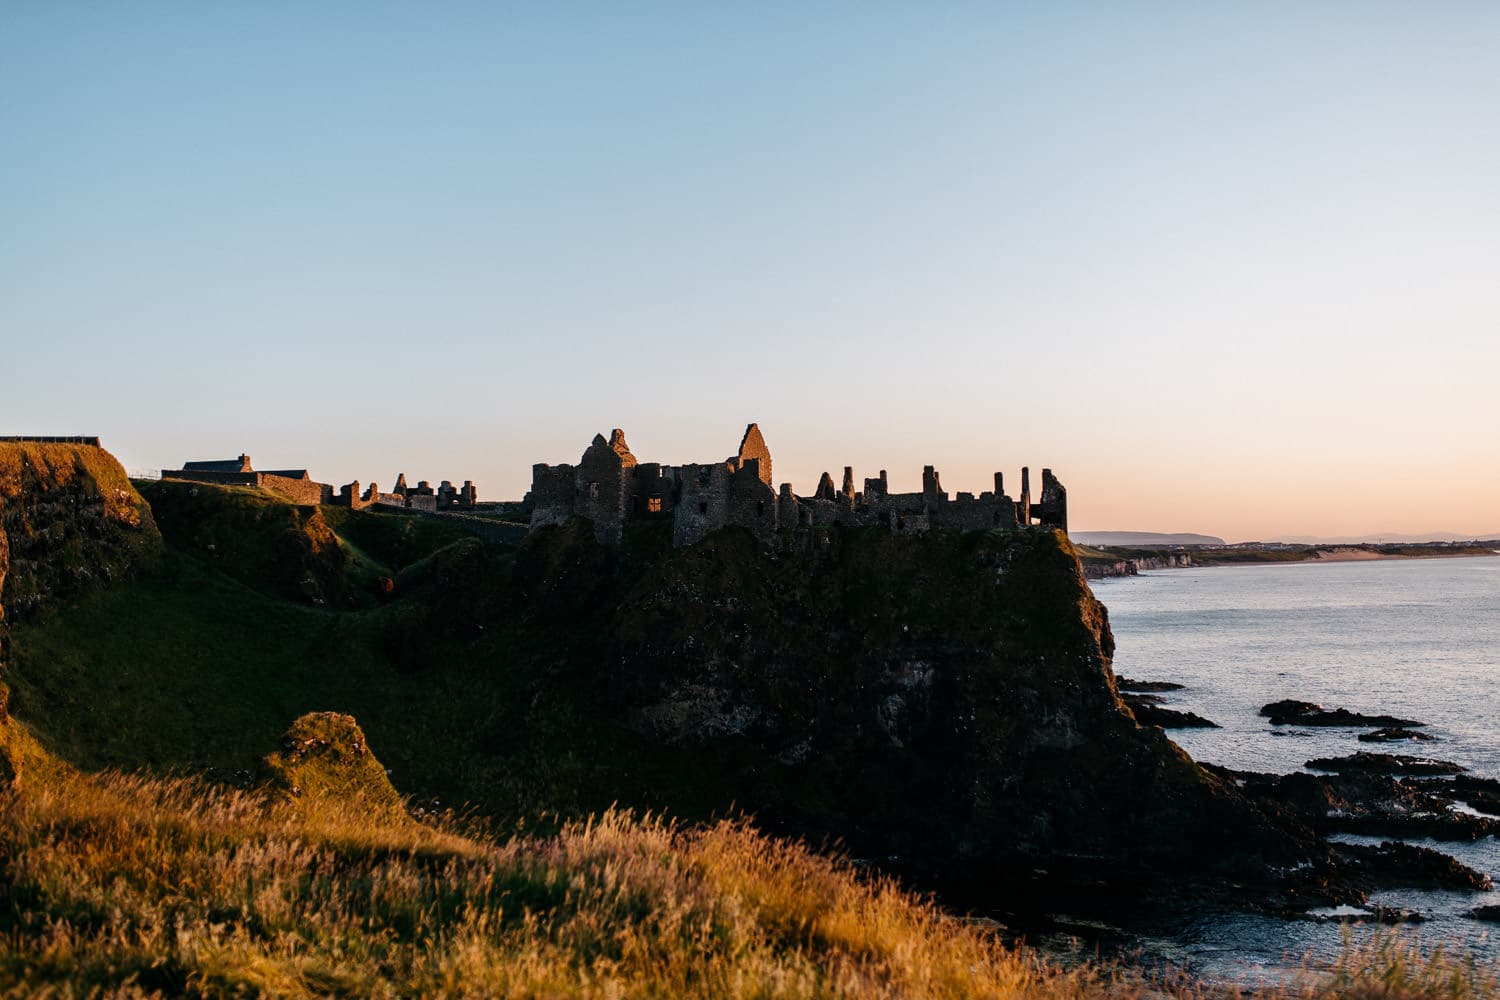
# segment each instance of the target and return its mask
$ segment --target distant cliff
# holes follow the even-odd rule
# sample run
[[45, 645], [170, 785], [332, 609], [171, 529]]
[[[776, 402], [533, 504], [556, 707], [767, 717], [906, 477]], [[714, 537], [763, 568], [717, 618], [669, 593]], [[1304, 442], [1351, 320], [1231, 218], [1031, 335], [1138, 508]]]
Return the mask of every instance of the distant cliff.
[[1100, 546], [1150, 548], [1166, 548], [1186, 545], [1207, 546], [1223, 546], [1227, 543], [1221, 537], [1190, 533], [1167, 533], [1136, 531], [1104, 531], [1082, 532], [1070, 532], [1070, 537], [1074, 542], [1089, 546]]
[[1195, 565], [1192, 554], [1183, 552], [1177, 553], [1155, 552], [1147, 554], [1122, 555], [1107, 551], [1079, 546], [1077, 550], [1086, 578], [1091, 579], [1101, 579], [1134, 576], [1141, 572], [1172, 568], [1183, 568]]

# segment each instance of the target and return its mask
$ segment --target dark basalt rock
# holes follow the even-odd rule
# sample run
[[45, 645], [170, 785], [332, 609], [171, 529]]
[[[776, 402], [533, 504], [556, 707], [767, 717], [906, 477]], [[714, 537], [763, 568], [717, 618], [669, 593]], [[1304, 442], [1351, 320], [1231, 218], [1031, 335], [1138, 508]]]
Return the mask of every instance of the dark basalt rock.
[[1470, 917], [1476, 920], [1500, 923], [1500, 905], [1489, 905], [1476, 908], [1469, 913]]
[[1229, 771], [1218, 767], [1212, 771], [1233, 782], [1246, 796], [1278, 805], [1321, 834], [1346, 833], [1405, 838], [1427, 837], [1445, 841], [1469, 841], [1500, 833], [1500, 820], [1453, 811], [1454, 804], [1473, 792], [1461, 792], [1454, 786], [1460, 783], [1488, 784], [1490, 779], [1474, 779], [1461, 775], [1447, 779], [1398, 779], [1383, 771], [1358, 770], [1324, 775], [1300, 773], [1277, 775]]
[[1500, 780], [1475, 776], [1467, 774], [1461, 774], [1443, 782], [1443, 787], [1451, 790], [1451, 794], [1461, 797], [1471, 793], [1481, 793], [1493, 796], [1500, 796]]
[[1326, 827], [1332, 831], [1367, 835], [1415, 838], [1428, 838], [1439, 841], [1472, 842], [1487, 836], [1500, 836], [1500, 821], [1459, 813], [1423, 813], [1408, 815], [1385, 813], [1335, 817], [1330, 819]]
[[1142, 725], [1160, 727], [1164, 729], [1185, 728], [1219, 728], [1218, 724], [1196, 714], [1162, 707], [1160, 698], [1150, 695], [1122, 694], [1121, 699], [1129, 708]]
[[1470, 808], [1477, 810], [1495, 817], [1500, 817], [1500, 797], [1493, 796], [1482, 792], [1474, 792], [1466, 795], [1464, 800]]
[[1356, 872], [1383, 886], [1480, 891], [1490, 891], [1494, 886], [1490, 877], [1438, 851], [1405, 843], [1387, 841], [1377, 846], [1335, 844], [1334, 849]]
[[1357, 737], [1359, 741], [1371, 743], [1380, 742], [1432, 741], [1436, 738], [1429, 734], [1406, 728], [1398, 727], [1387, 727], [1360, 734]]
[[[1051, 909], [1068, 886], [1097, 903], [1107, 892], [1158, 896], [1199, 878], [1267, 888], [1318, 850], [1306, 826], [1262, 810], [1205, 773], [1153, 726], [1142, 726], [1118, 697], [1106, 611], [1089, 592], [1066, 539], [1040, 532], [934, 532], [920, 537], [854, 528], [827, 532], [819, 546], [771, 551], [747, 533], [729, 528], [683, 549], [648, 550], [644, 536], [602, 557], [601, 601], [552, 608], [581, 589], [554, 584], [554, 575], [591, 559], [592, 533], [570, 525], [531, 533], [515, 560], [528, 622], [565, 621], [569, 634], [598, 637], [589, 659], [607, 664], [610, 709], [659, 759], [681, 767], [702, 800], [715, 790], [773, 830], [815, 839], [835, 836], [863, 855], [901, 858], [902, 873], [957, 902], [1015, 892]], [[1045, 887], [1011, 884], [1038, 868], [1048, 871]]]
[[1340, 708], [1329, 710], [1315, 703], [1293, 700], [1282, 700], [1262, 706], [1259, 714], [1269, 718], [1272, 725], [1293, 725], [1331, 727], [1421, 727], [1426, 723], [1384, 715], [1365, 715]]
[[1151, 692], [1166, 692], [1182, 690], [1186, 687], [1177, 683], [1161, 681], [1143, 681], [1122, 677], [1117, 677], [1117, 687], [1122, 692], [1146, 693]]
[[1377, 905], [1371, 907], [1371, 918], [1380, 923], [1390, 925], [1425, 922], [1426, 918], [1424, 914], [1414, 909], [1402, 907], [1389, 907]]
[[1311, 769], [1339, 773], [1358, 772], [1420, 776], [1453, 775], [1463, 773], [1466, 769], [1456, 764], [1431, 758], [1362, 752], [1339, 758], [1317, 758], [1306, 762], [1305, 766]]
[[1410, 908], [1372, 905], [1362, 911], [1355, 913], [1323, 914], [1304, 914], [1305, 918], [1320, 923], [1361, 924], [1374, 922], [1389, 925], [1425, 922], [1426, 918], [1421, 912]]

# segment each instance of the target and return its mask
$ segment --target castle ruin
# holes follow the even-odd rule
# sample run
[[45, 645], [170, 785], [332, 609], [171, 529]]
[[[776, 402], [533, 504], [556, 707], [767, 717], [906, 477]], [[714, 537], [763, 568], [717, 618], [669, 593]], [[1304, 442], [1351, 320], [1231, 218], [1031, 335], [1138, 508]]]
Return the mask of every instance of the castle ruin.
[[573, 517], [589, 518], [601, 543], [620, 544], [627, 521], [670, 518], [675, 546], [690, 545], [719, 528], [736, 524], [770, 545], [782, 533], [823, 525], [875, 525], [900, 533], [941, 529], [972, 530], [1041, 527], [1067, 530], [1066, 490], [1047, 468], [1043, 470], [1040, 497], [1031, 501], [1029, 469], [1022, 468], [1019, 500], [1005, 494], [1001, 472], [994, 473], [994, 492], [947, 494], [934, 467], [925, 466], [921, 493], [890, 493], [885, 469], [857, 490], [852, 467], [844, 467], [840, 486], [825, 471], [812, 497], [798, 496], [787, 482], [773, 489], [772, 458], [757, 424], [748, 425], [736, 454], [722, 461], [674, 466], [641, 462], [630, 452], [622, 430], [614, 429], [609, 440], [597, 434], [577, 465], [535, 464], [529, 502], [532, 528], [565, 523]]
[[263, 489], [299, 505], [329, 504], [358, 510], [374, 507], [420, 511], [429, 513], [472, 510], [478, 505], [477, 490], [471, 480], [465, 480], [462, 487], [454, 487], [450, 480], [443, 480], [436, 489], [423, 479], [414, 488], [407, 485], [404, 473], [399, 475], [391, 492], [381, 492], [373, 482], [362, 491], [358, 480], [335, 489], [331, 485], [311, 480], [306, 469], [265, 471], [254, 470], [249, 455], [242, 454], [235, 459], [186, 462], [180, 470], [162, 470], [162, 478], [236, 486], [249, 486]]

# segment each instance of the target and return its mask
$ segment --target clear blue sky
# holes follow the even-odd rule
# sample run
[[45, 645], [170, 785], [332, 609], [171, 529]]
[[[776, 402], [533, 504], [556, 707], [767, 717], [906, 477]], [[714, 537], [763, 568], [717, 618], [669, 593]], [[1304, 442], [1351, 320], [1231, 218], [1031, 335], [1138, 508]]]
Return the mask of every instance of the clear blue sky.
[[1069, 486], [1076, 527], [1207, 531], [1231, 536], [1500, 528], [1500, 5], [1482, 3], [1028, 4], [97, 4], [11, 1], [0, 16], [0, 433], [98, 433], [131, 469], [249, 452], [262, 467], [304, 465], [325, 481], [474, 478], [485, 496], [519, 497], [534, 461], [575, 461], [593, 433], [621, 425], [642, 458], [678, 462], [727, 456], [748, 420], [761, 422], [782, 478], [807, 493], [823, 469], [890, 470], [895, 488], [917, 488], [922, 463], [938, 464], [948, 489], [983, 489], [992, 470], [1051, 465]]

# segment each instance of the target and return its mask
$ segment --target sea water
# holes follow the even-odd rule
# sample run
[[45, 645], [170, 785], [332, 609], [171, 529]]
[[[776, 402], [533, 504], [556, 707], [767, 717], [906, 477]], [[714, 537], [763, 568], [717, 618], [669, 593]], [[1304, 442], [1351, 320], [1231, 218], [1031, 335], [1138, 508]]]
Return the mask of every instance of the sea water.
[[[1107, 605], [1117, 645], [1114, 666], [1120, 677], [1181, 683], [1186, 689], [1165, 695], [1167, 706], [1197, 713], [1220, 725], [1219, 729], [1173, 730], [1168, 734], [1196, 759], [1242, 770], [1284, 773], [1300, 770], [1309, 759], [1372, 751], [1430, 756], [1460, 764], [1476, 775], [1500, 779], [1500, 560], [1500, 556], [1258, 565], [1168, 570], [1094, 584], [1096, 595]], [[1241, 977], [1261, 969], [1270, 974], [1305, 956], [1323, 962], [1338, 954], [1345, 932], [1360, 940], [1374, 928], [1233, 914], [1203, 919], [1151, 944], [1209, 974]], [[1466, 917], [1475, 906], [1500, 903], [1500, 894], [1391, 890], [1371, 902], [1419, 910], [1428, 920], [1405, 929], [1425, 942], [1473, 952], [1487, 961], [1500, 961], [1499, 927]], [[1369, 728], [1337, 729], [1271, 726], [1259, 707], [1286, 698], [1425, 722], [1431, 743], [1358, 743], [1357, 734]], [[1500, 844], [1487, 837], [1477, 843], [1410, 841], [1443, 851], [1500, 881]], [[1379, 838], [1347, 838], [1353, 842], [1379, 843]]]

